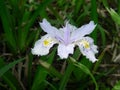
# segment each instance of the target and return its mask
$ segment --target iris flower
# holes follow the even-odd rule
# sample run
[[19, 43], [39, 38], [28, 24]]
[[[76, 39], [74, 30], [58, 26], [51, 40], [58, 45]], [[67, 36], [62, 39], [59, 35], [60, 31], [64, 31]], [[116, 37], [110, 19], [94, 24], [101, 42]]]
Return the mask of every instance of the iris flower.
[[46, 32], [46, 34], [39, 39], [39, 40], [35, 42], [34, 48], [32, 48], [32, 54], [35, 55], [47, 55], [49, 52], [50, 48], [52, 48], [54, 44], [58, 44], [57, 52], [61, 59], [65, 59], [68, 58], [69, 54], [73, 54], [74, 50], [74, 47], [77, 46], [78, 46], [82, 54], [91, 61], [94, 62], [98, 60], [96, 58], [95, 55], [97, 52], [98, 54], [97, 47], [95, 44], [94, 46], [94, 42], [92, 38], [87, 36], [86, 35], [90, 34], [95, 28], [96, 26], [93, 21], [90, 21], [89, 24], [83, 25], [82, 27], [78, 28], [72, 25], [67, 21], [66, 23], [65, 21], [65, 26], [62, 26], [64, 27], [58, 29], [50, 24], [46, 19], [42, 19], [44, 20], [41, 23], [40, 21], [40, 25], [44, 32]]

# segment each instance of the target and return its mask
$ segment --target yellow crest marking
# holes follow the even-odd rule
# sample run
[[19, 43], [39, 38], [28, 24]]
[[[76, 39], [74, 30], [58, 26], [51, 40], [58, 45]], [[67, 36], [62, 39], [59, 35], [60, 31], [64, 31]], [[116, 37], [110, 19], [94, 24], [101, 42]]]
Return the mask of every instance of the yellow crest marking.
[[89, 42], [85, 40], [82, 40], [81, 43], [81, 45], [82, 43], [85, 48], [89, 48], [90, 46]]
[[49, 46], [50, 45], [52, 40], [50, 39], [45, 39], [43, 42], [44, 47], [45, 46]]

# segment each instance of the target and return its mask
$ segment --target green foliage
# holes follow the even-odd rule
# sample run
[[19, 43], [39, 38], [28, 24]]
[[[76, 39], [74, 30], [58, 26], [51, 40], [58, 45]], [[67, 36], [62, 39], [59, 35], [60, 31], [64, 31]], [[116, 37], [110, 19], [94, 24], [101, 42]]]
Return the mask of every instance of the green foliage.
[[21, 59], [13, 62], [7, 65], [5, 63], [3, 58], [0, 58], [0, 75], [1, 79], [3, 79], [12, 90], [20, 90], [21, 89], [20, 84], [17, 79], [12, 73], [10, 70], [10, 68], [11, 68], [16, 64], [25, 59]]
[[12, 62], [5, 66], [0, 69], [0, 77], [5, 73], [11, 68], [15, 65], [25, 59], [19, 59], [21, 60], [17, 60]]
[[[91, 19], [96, 23], [98, 23], [98, 19], [97, 8], [96, 0], [91, 0]], [[96, 44], [97, 42], [97, 29], [95, 29], [92, 33], [92, 37], [94, 38]]]
[[[45, 63], [41, 61], [40, 63], [42, 66], [38, 66], [38, 68], [35, 76], [35, 79], [34, 78], [33, 84], [31, 90], [40, 90], [41, 88], [44, 88], [45, 89], [45, 86], [44, 86], [45, 85], [45, 80], [46, 79], [49, 72], [47, 73], [47, 69], [49, 69], [50, 68], [50, 65], [53, 61], [54, 60], [55, 51], [51, 53], [51, 55], [50, 55], [46, 58], [46, 57], [43, 57], [43, 60], [47, 60], [48, 63], [50, 64]], [[50, 70], [50, 72], [53, 72], [54, 71], [54, 73], [55, 73], [55, 70], [53, 69]], [[55, 76], [56, 74], [54, 74]], [[57, 71], [56, 71], [57, 72]], [[58, 75], [58, 74], [57, 75]]]
[[119, 90], [120, 88], [120, 81], [118, 81], [112, 89], [113, 90]]
[[18, 1], [16, 0], [11, 0], [7, 2], [10, 4], [8, 4], [10, 8], [5, 4], [4, 0], [1, 0], [0, 3], [1, 5], [0, 6], [1, 10], [0, 8], [0, 14], [4, 30], [5, 34], [5, 37], [8, 43], [8, 47], [10, 48], [12, 52], [17, 53], [24, 52], [26, 48], [27, 48], [34, 39], [33, 35], [36, 34], [34, 31], [30, 31], [30, 29], [35, 22], [35, 21], [42, 11], [43, 12], [44, 9], [45, 11], [45, 8], [48, 4], [52, 2], [52, 0], [45, 0], [39, 4], [35, 10], [34, 11], [30, 11], [30, 10], [32, 7], [31, 5], [28, 9], [28, 7], [26, 7], [27, 1], [25, 0]]
[[65, 90], [65, 88], [69, 79], [71, 74], [74, 69], [74, 68], [73, 64], [69, 63], [69, 65], [68, 65], [63, 77], [60, 82], [60, 85], [59, 90]]
[[11, 16], [8, 9], [5, 4], [4, 0], [1, 0], [0, 3], [0, 14], [3, 26], [5, 34], [5, 37], [7, 41], [9, 44], [9, 46], [14, 50], [12, 51], [16, 51], [17, 48], [15, 40], [15, 37], [13, 33], [12, 26], [11, 27], [12, 23], [11, 25], [12, 21], [10, 17]]
[[[46, 90], [74, 90], [72, 89], [79, 90], [89, 90], [87, 89], [94, 90], [119, 90], [120, 84], [119, 82], [112, 87], [111, 83], [116, 82], [109, 77], [115, 74], [114, 73], [118, 72], [119, 66], [116, 61], [114, 63], [111, 61], [116, 59], [120, 52], [120, 16], [120, 0], [62, 0], [0, 0], [0, 22], [1, 20], [0, 42], [0, 90]], [[94, 21], [97, 26], [93, 33], [91, 35], [98, 46], [99, 52], [98, 56], [98, 61], [94, 64], [87, 59], [81, 55], [78, 47], [75, 48], [74, 54], [69, 56], [71, 57], [66, 60], [60, 60], [57, 55], [56, 47], [51, 48], [49, 55], [43, 56], [33, 56], [31, 53], [31, 49], [33, 46], [35, 41], [45, 34], [39, 26], [39, 22], [44, 18], [50, 21], [50, 23], [58, 28], [62, 26], [65, 20], [69, 20], [69, 22], [77, 27], [79, 27], [86, 23], [90, 21]], [[119, 59], [116, 60], [119, 62]]]
[[90, 75], [90, 76], [95, 84], [96, 88], [96, 90], [98, 90], [98, 86], [96, 81], [94, 77], [90, 71], [84, 64], [76, 62], [76, 60], [74, 58], [70, 57], [71, 61], [76, 63], [73, 64], [82, 70], [82, 71], [89, 75]]
[[115, 22], [116, 23], [120, 25], [120, 17], [112, 8], [108, 9], [107, 7], [107, 9], [110, 14], [112, 18]]

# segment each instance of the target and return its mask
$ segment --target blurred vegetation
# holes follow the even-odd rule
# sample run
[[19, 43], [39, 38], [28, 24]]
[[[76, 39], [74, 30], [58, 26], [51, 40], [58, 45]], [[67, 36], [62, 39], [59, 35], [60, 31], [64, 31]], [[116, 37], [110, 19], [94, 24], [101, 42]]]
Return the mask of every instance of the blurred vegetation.
[[[0, 24], [1, 28], [0, 33], [0, 90], [74, 90], [72, 89], [79, 90], [120, 90], [120, 49], [120, 0], [0, 0]], [[41, 22], [44, 17], [53, 25], [59, 28], [63, 25], [65, 20], [69, 20], [71, 24], [75, 25], [75, 26], [79, 27], [88, 22], [92, 20], [97, 24], [97, 27], [91, 35], [94, 39], [99, 48], [99, 52], [97, 56], [99, 61], [93, 64], [88, 60], [80, 54], [78, 48], [75, 48], [75, 52], [73, 56], [67, 60], [60, 60], [56, 53], [56, 47], [52, 48], [50, 54], [45, 56], [34, 56], [31, 54], [31, 50], [36, 40], [40, 39], [40, 37], [45, 34], [40, 27], [38, 22]], [[75, 64], [72, 63], [75, 62]]]

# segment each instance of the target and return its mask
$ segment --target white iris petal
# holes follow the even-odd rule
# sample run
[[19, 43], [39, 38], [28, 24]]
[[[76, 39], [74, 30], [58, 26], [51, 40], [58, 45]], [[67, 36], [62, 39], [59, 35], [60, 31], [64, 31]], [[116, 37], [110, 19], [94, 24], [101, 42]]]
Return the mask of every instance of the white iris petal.
[[67, 45], [61, 44], [59, 44], [58, 49], [58, 54], [61, 58], [62, 59], [68, 58], [69, 53], [70, 54], [73, 54], [75, 44], [74, 46], [74, 44], [70, 44], [66, 46]]
[[86, 35], [90, 34], [95, 28], [96, 26], [93, 21], [90, 21], [90, 23], [82, 26], [79, 28], [78, 28], [72, 32], [71, 36], [72, 38], [72, 40], [76, 41], [80, 39]]
[[35, 55], [47, 55], [49, 53], [49, 49], [56, 43], [58, 42], [53, 38], [47, 34], [40, 39], [41, 40], [36, 41], [36, 42], [33, 49], [32, 50], [32, 54]]
[[91, 48], [93, 50], [94, 54], [98, 53], [97, 47], [98, 48], [96, 45], [92, 45]]
[[57, 28], [53, 26], [45, 19], [42, 19], [44, 20], [40, 23], [39, 23], [42, 29], [47, 33], [54, 37], [58, 36], [56, 37], [63, 37], [61, 36], [62, 32], [63, 31], [58, 30]]
[[98, 48], [95, 44], [94, 46], [94, 42], [93, 39], [89, 37], [85, 37], [86, 40], [90, 43], [90, 47], [94, 54], [98, 53], [97, 47]]
[[95, 58], [95, 54], [98, 53], [97, 48], [97, 47], [95, 44], [94, 46], [93, 39], [89, 37], [83, 37], [77, 44], [79, 47], [81, 52], [85, 57], [86, 55], [86, 59], [87, 57], [90, 61], [94, 62], [98, 60]]
[[85, 57], [86, 55], [86, 59], [87, 58], [94, 63], [96, 61], [98, 60], [95, 58], [95, 54], [91, 51], [93, 50], [90, 50], [86, 51], [88, 50], [82, 51], [81, 49], [81, 53], [82, 52]]

